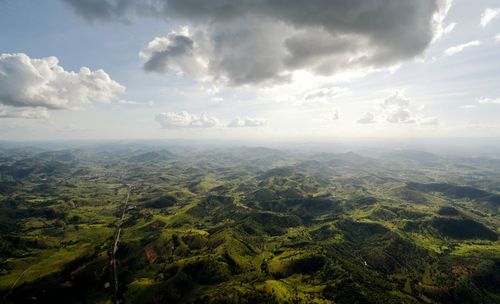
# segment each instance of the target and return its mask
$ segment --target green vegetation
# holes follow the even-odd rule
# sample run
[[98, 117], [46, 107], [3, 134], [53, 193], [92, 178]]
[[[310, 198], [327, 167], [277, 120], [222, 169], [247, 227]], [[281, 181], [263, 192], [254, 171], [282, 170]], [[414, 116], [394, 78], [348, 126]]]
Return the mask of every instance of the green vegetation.
[[[191, 149], [175, 146], [167, 148], [132, 145], [110, 145], [60, 150], [0, 147], [0, 290], [3, 302], [12, 303], [364, 303], [500, 303], [500, 162], [492, 159], [449, 157], [411, 151], [384, 154], [375, 158], [354, 154], [300, 153], [262, 148]], [[112, 262], [116, 262], [117, 292]], [[114, 249], [114, 242], [119, 229], [120, 237]]]

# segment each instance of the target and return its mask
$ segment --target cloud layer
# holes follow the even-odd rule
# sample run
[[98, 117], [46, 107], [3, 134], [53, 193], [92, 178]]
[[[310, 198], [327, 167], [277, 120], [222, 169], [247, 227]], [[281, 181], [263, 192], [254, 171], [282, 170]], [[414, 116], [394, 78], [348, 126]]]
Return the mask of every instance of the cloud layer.
[[451, 0], [401, 0], [397, 1], [377, 0], [368, 1], [356, 0], [312, 0], [308, 1], [242, 0], [237, 1], [217, 0], [169, 0], [147, 1], [115, 0], [62, 0], [72, 6], [77, 13], [87, 19], [105, 21], [130, 19], [133, 15], [152, 16], [173, 19], [192, 28], [192, 34], [173, 32], [163, 37], [154, 38], [141, 52], [145, 70], [162, 73], [172, 70], [198, 78], [208, 79], [235, 86], [250, 84], [271, 84], [289, 81], [295, 71], [305, 70], [318, 75], [329, 75], [346, 71], [385, 68], [421, 55], [431, 42], [446, 31], [443, 20], [451, 4]]
[[50, 57], [39, 59], [32, 59], [23, 53], [18, 54], [0, 54], [0, 104], [12, 107], [28, 107], [33, 108], [40, 107], [48, 109], [77, 109], [93, 102], [109, 102], [116, 99], [116, 94], [125, 91], [124, 87], [112, 79], [102, 70], [93, 71], [83, 66], [79, 72], [64, 71], [56, 57]]

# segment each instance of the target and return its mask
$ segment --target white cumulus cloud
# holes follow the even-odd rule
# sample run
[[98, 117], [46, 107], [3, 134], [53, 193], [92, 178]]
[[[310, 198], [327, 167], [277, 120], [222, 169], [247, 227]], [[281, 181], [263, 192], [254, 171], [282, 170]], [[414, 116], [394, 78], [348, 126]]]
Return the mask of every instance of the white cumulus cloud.
[[[367, 124], [385, 121], [386, 122], [392, 124], [407, 124], [430, 125], [436, 125], [440, 123], [437, 117], [430, 117], [422, 116], [421, 113], [423, 107], [417, 107], [413, 106], [409, 98], [405, 97], [402, 92], [397, 92], [385, 98], [383, 102], [379, 104], [378, 109], [374, 112], [368, 112], [356, 122], [363, 124]], [[376, 117], [380, 118], [377, 121]]]
[[161, 127], [166, 129], [173, 128], [209, 128], [216, 127], [221, 125], [220, 121], [216, 118], [208, 115], [204, 113], [200, 115], [194, 114], [189, 113], [185, 111], [179, 112], [168, 112], [162, 113], [156, 116], [155, 120], [161, 125]]
[[237, 117], [226, 123], [222, 123], [218, 118], [204, 113], [200, 115], [190, 113], [186, 111], [182, 111], [178, 112], [168, 112], [162, 113], [156, 116], [155, 120], [159, 123], [161, 127], [166, 129], [185, 128], [204, 128], [225, 127], [232, 128], [255, 127], [260, 127], [268, 125], [269, 121], [264, 118], [256, 118], [244, 117], [246, 118]]
[[387, 121], [391, 123], [415, 123], [415, 119], [413, 114], [410, 108], [410, 100], [398, 92], [386, 98], [381, 106], [385, 115]]
[[482, 43], [481, 42], [477, 40], [455, 46], [446, 49], [444, 53], [448, 56], [452, 56], [461, 52], [468, 48], [478, 46]]
[[267, 119], [261, 118], [243, 118], [237, 117], [231, 121], [226, 125], [229, 127], [259, 127], [263, 126], [268, 125], [269, 121]]
[[38, 59], [33, 59], [22, 53], [16, 54], [0, 54], [0, 104], [15, 107], [41, 107], [51, 109], [77, 109], [94, 102], [109, 102], [117, 99], [116, 94], [124, 91], [125, 87], [110, 78], [108, 74], [101, 70], [92, 71], [84, 66], [77, 72], [65, 71], [56, 57], [50, 57]]

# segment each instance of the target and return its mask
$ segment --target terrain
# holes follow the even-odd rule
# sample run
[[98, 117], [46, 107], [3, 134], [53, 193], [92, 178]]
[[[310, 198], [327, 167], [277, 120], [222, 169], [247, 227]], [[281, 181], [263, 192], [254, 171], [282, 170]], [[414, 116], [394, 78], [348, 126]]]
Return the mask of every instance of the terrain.
[[420, 151], [392, 150], [381, 153], [331, 153], [257, 147], [197, 147], [115, 144], [60, 148], [0, 145], [0, 295], [4, 303], [500, 303], [500, 158], [438, 155]]

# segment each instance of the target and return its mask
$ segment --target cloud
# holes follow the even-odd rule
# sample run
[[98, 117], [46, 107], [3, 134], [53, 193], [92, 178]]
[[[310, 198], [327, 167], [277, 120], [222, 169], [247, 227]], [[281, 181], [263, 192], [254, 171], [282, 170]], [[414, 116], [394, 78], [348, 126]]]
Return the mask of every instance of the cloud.
[[203, 128], [226, 127], [232, 128], [255, 127], [260, 127], [268, 125], [269, 121], [263, 118], [248, 118], [250, 117], [243, 118], [237, 117], [229, 122], [227, 123], [222, 123], [218, 118], [205, 114], [198, 115], [189, 113], [185, 111], [181, 111], [179, 112], [168, 112], [162, 113], [156, 116], [155, 120], [160, 124], [162, 128], [168, 129], [183, 128]]
[[424, 117], [419, 113], [424, 109], [423, 105], [417, 108], [413, 107], [411, 101], [405, 96], [400, 92], [396, 92], [386, 98], [380, 107], [382, 111], [381, 115], [385, 118], [386, 121], [392, 124], [416, 124], [424, 126], [437, 125], [439, 124], [439, 119], [436, 117]]
[[434, 126], [439, 125], [439, 119], [436, 117], [428, 117], [420, 119], [419, 124], [425, 126]]
[[320, 119], [327, 122], [337, 121], [340, 119], [340, 115], [338, 109], [332, 109], [332, 110], [328, 112], [321, 115], [320, 114]]
[[168, 112], [162, 113], [156, 116], [155, 120], [161, 125], [161, 127], [166, 129], [173, 128], [209, 128], [216, 127], [221, 125], [220, 121], [217, 118], [209, 116], [205, 113], [200, 115], [192, 114], [185, 111], [179, 112]]
[[381, 106], [387, 121], [391, 123], [415, 123], [415, 119], [410, 109], [410, 100], [404, 96], [400, 93], [395, 93], [385, 99]]
[[259, 118], [241, 118], [237, 117], [227, 124], [228, 127], [259, 127], [268, 125], [269, 121], [267, 119]]
[[499, 34], [495, 36], [495, 40], [496, 42], [500, 42], [500, 34]]
[[467, 43], [451, 47], [445, 50], [445, 55], [450, 56], [452, 56], [459, 53], [463, 51], [467, 48], [478, 46], [482, 43], [481, 42], [477, 40], [475, 40]]
[[192, 36], [172, 33], [154, 39], [143, 51], [146, 71], [167, 72], [173, 67], [180, 69], [182, 73], [196, 78], [202, 75], [213, 81], [233, 86], [253, 84], [274, 84], [290, 81], [296, 71], [307, 71], [317, 75], [328, 75], [353, 71], [388, 68], [421, 55], [433, 41], [446, 31], [443, 21], [451, 5], [451, 0], [405, 0], [393, 1], [381, 0], [363, 1], [341, 0], [282, 1], [268, 0], [242, 0], [238, 1], [216, 0], [172, 0], [152, 1], [112, 0], [64, 0], [80, 15], [89, 20], [108, 21], [130, 19], [136, 16], [153, 16], [189, 26], [193, 31]]
[[399, 92], [398, 92], [391, 95], [384, 100], [383, 105], [382, 103], [383, 108], [388, 109], [395, 107], [399, 108], [403, 108], [408, 107], [411, 103], [409, 99], [404, 96]]
[[157, 37], [147, 45], [148, 46], [141, 50], [139, 54], [145, 61], [143, 66], [144, 70], [149, 72], [164, 73], [171, 71], [179, 73], [185, 73], [194, 77], [199, 78], [205, 73], [206, 67], [195, 54], [195, 43], [192, 39], [188, 30], [183, 28], [183, 32], [178, 33], [174, 31], [163, 37]]
[[119, 99], [121, 100], [117, 100], [117, 103], [121, 105], [132, 106], [152, 106], [155, 104], [154, 101], [142, 102], [140, 102], [132, 100], [127, 100]]
[[474, 109], [479, 107], [477, 106], [486, 105], [495, 105], [500, 104], [500, 98], [493, 98], [481, 97], [476, 99], [476, 104], [473, 104], [463, 105], [458, 108], [465, 109]]
[[14, 118], [37, 119], [48, 119], [49, 115], [46, 108], [21, 108], [5, 106], [0, 106], [0, 118]]
[[382, 105], [382, 108], [386, 117], [386, 120], [391, 123], [415, 123], [415, 120], [409, 108], [410, 104], [410, 100], [401, 95], [399, 93], [392, 95], [387, 98]]
[[370, 112], [366, 112], [357, 122], [361, 124], [371, 124], [376, 122], [374, 114]]
[[0, 54], [0, 104], [15, 107], [41, 107], [51, 109], [77, 109], [94, 102], [109, 102], [117, 99], [116, 94], [124, 91], [125, 87], [113, 80], [102, 70], [93, 71], [83, 66], [79, 72], [64, 71], [56, 57], [50, 57], [38, 59], [32, 59], [25, 54]]
[[443, 31], [444, 34], [448, 34], [452, 32], [455, 28], [457, 24], [457, 23], [453, 22], [455, 23], [451, 23], [446, 26]]
[[500, 98], [492, 98], [480, 97], [482, 98], [478, 98], [477, 101], [480, 104], [500, 104]]
[[500, 8], [487, 8], [482, 14], [480, 23], [483, 28], [485, 27], [494, 20], [500, 16]]
[[347, 95], [351, 93], [348, 88], [338, 87], [326, 87], [322, 88], [311, 90], [305, 93], [303, 100], [304, 100], [304, 103], [327, 103], [336, 98]]
[[411, 113], [408, 109], [398, 108], [388, 114], [386, 118], [388, 122], [393, 123], [415, 123], [415, 121], [412, 117]]
[[380, 117], [379, 121], [384, 121], [391, 124], [408, 124], [431, 125], [437, 125], [439, 122], [438, 118], [434, 117], [422, 117], [419, 112], [423, 111], [423, 106], [415, 108], [409, 99], [400, 92], [397, 92], [384, 99], [384, 100], [378, 107], [375, 114], [371, 112], [364, 113], [366, 114], [356, 122], [363, 124], [377, 123], [376, 117]]

